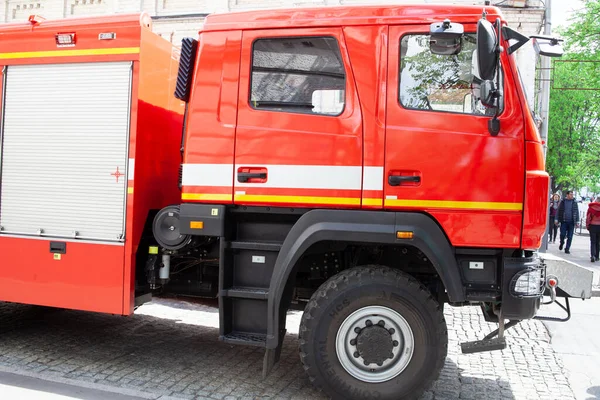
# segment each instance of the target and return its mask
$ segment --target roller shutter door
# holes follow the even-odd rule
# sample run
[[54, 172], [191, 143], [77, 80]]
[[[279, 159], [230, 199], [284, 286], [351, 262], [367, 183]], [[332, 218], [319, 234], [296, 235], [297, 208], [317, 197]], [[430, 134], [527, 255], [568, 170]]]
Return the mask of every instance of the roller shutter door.
[[126, 201], [131, 88], [131, 62], [9, 66], [6, 70], [2, 138], [0, 215], [1, 234], [30, 235], [63, 238], [75, 237], [83, 239], [109, 241], [122, 241], [124, 236], [125, 206]]

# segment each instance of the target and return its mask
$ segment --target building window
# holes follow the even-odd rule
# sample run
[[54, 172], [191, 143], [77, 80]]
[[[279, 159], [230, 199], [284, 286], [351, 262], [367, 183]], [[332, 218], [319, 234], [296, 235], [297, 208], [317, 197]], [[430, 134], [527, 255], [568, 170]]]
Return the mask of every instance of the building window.
[[495, 114], [495, 109], [484, 107], [480, 100], [480, 87], [481, 79], [477, 76], [475, 55], [476, 45], [476, 34], [464, 34], [462, 49], [458, 55], [440, 55], [432, 54], [429, 48], [430, 35], [407, 35], [402, 38], [400, 63], [401, 67], [400, 88], [400, 102], [405, 108], [423, 110], [449, 112], [480, 115], [491, 115]]
[[297, 37], [293, 38], [258, 39], [253, 46], [252, 72], [250, 102], [252, 107], [259, 110], [265, 110], [326, 115], [339, 115], [343, 111], [345, 103], [345, 71], [338, 44], [336, 39], [327, 37]]

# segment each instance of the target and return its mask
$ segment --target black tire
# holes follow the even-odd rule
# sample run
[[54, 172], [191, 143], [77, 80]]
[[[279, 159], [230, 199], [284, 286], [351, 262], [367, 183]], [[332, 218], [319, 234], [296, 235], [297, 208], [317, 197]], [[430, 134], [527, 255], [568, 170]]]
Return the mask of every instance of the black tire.
[[[346, 270], [329, 279], [314, 293], [306, 307], [301, 322], [299, 335], [301, 360], [312, 383], [334, 399], [418, 399], [422, 394], [439, 375], [446, 357], [448, 344], [447, 329], [442, 310], [426, 288], [414, 278], [400, 271], [380, 266], [364, 266]], [[381, 383], [371, 383], [360, 380], [349, 374], [339, 361], [336, 350], [336, 337], [338, 330], [346, 318], [358, 309], [373, 305], [386, 307], [397, 312], [405, 319], [413, 333], [414, 343], [413, 355], [405, 369], [397, 377]]]

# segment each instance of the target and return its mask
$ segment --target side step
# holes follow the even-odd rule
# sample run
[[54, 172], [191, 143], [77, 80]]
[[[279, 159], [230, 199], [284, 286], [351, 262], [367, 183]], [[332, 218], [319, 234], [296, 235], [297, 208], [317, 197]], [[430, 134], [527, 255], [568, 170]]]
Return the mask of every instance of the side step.
[[476, 341], [461, 343], [461, 349], [463, 354], [469, 354], [489, 351], [502, 350], [507, 347], [506, 340], [504, 336], [505, 330], [517, 325], [520, 321], [518, 320], [510, 320], [507, 324], [500, 313], [499, 318], [498, 329], [485, 336], [484, 339]]
[[469, 342], [461, 343], [461, 349], [463, 354], [469, 354], [488, 351], [501, 350], [505, 349], [507, 347], [505, 338], [503, 337], [501, 338], [496, 338], [485, 340], [487, 339], [482, 340]]
[[221, 340], [227, 343], [241, 345], [246, 345], [260, 347], [266, 347], [266, 334], [249, 333], [241, 332], [231, 332], [221, 337]]
[[267, 300], [269, 291], [266, 289], [255, 288], [239, 287], [232, 287], [232, 288], [221, 290], [221, 297], [241, 298], [246, 299]]

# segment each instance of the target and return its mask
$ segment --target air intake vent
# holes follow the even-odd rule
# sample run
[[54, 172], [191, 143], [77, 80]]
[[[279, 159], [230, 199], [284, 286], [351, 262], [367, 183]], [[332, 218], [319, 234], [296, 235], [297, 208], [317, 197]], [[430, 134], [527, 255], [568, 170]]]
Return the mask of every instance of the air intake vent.
[[178, 174], [178, 186], [181, 191], [182, 188], [182, 182], [183, 170], [183, 166], [184, 165], [180, 164]]
[[175, 97], [188, 103], [189, 100], [194, 70], [194, 65], [196, 57], [198, 45], [198, 41], [192, 38], [184, 38], [182, 41], [181, 54], [178, 73], [177, 83], [175, 91]]

